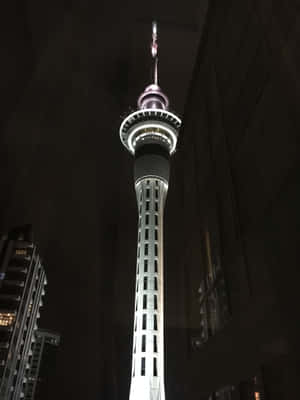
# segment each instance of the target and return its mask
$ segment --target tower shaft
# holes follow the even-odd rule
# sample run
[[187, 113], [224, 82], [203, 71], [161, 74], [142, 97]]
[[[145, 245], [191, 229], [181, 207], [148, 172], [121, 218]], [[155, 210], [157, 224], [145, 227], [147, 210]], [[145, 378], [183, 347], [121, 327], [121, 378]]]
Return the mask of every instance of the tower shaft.
[[139, 213], [138, 232], [136, 283], [135, 306], [133, 341], [132, 372], [130, 394], [130, 400], [165, 400], [164, 379], [164, 324], [163, 301], [163, 220], [164, 206], [168, 187], [166, 181], [159, 177], [145, 177], [135, 183], [136, 193]]

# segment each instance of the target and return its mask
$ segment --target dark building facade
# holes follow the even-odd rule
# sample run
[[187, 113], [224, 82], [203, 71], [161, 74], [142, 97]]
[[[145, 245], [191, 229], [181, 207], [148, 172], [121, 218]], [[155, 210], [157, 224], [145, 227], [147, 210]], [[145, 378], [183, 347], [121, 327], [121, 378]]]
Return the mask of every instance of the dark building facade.
[[32, 348], [32, 355], [30, 359], [30, 364], [29, 371], [27, 377], [26, 384], [24, 392], [25, 396], [24, 395], [25, 400], [32, 400], [40, 398], [40, 389], [39, 391], [40, 382], [42, 382], [44, 377], [42, 372], [43, 368], [42, 367], [44, 363], [49, 364], [49, 361], [47, 356], [53, 346], [56, 347], [60, 344], [60, 337], [57, 333], [41, 329], [35, 330], [34, 338], [34, 342]]
[[187, 359], [182, 371], [192, 399], [206, 399], [273, 400], [298, 398], [300, 361], [299, 342], [300, 326], [299, 299], [299, 228], [300, 224], [299, 153], [299, 52], [297, 48], [299, 12], [295, 2], [241, 1], [234, 0], [229, 2], [210, 1], [205, 27], [195, 67], [185, 112], [176, 173], [181, 179], [183, 198], [184, 232], [182, 236], [185, 264], [186, 291]]
[[16, 229], [1, 238], [1, 264], [0, 308], [0, 398], [4, 400], [16, 400], [24, 397], [28, 376], [33, 355], [33, 345], [36, 340], [35, 333], [39, 316], [39, 310], [42, 305], [42, 298], [46, 281], [45, 272], [36, 248], [33, 242], [31, 228], [26, 227]]

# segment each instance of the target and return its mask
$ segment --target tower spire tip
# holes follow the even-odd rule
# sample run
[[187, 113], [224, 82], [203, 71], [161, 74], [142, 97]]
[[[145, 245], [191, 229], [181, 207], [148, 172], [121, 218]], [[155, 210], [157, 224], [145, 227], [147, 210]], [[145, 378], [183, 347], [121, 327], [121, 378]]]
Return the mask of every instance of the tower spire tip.
[[154, 21], [152, 23], [152, 34], [151, 53], [154, 60], [154, 84], [157, 85], [158, 85], [158, 52], [157, 33], [157, 23], [158, 22]]

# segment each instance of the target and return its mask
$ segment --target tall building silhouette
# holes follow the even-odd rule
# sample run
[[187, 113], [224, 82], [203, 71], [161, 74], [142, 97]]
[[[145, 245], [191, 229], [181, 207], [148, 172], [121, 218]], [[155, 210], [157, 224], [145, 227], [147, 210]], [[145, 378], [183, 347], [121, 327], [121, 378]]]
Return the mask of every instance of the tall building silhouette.
[[169, 181], [169, 158], [175, 151], [181, 120], [174, 114], [168, 110], [169, 102], [167, 96], [163, 93], [158, 84], [157, 25], [153, 22], [152, 41], [151, 51], [154, 63], [154, 72], [153, 83], [147, 87], [138, 99], [138, 110], [127, 116], [122, 123], [120, 129], [121, 142], [134, 157], [134, 182], [137, 200], [139, 217], [138, 222], [138, 232], [135, 305], [130, 400], [164, 400], [165, 396], [164, 381], [164, 313], [163, 246], [163, 222], [164, 206], [167, 194]]
[[14, 230], [0, 239], [0, 399], [5, 400], [15, 400], [25, 397], [25, 391], [32, 355], [32, 348], [35, 341], [35, 332], [37, 328], [37, 321], [40, 315], [39, 310], [42, 305], [42, 297], [45, 293], [46, 277], [37, 249], [33, 242], [31, 228], [26, 226]]

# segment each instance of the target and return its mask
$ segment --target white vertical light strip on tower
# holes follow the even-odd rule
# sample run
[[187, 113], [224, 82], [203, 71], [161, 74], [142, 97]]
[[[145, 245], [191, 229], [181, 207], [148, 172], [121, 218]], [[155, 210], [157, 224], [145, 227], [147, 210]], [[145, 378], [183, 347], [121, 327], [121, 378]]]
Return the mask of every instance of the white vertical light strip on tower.
[[166, 183], [160, 179], [147, 177], [136, 184], [136, 191], [139, 213], [137, 259], [136, 282], [135, 308], [134, 323], [132, 369], [130, 400], [136, 400], [140, 399], [147, 400], [165, 400], [164, 385], [164, 328], [163, 305], [163, 212], [167, 189]]

